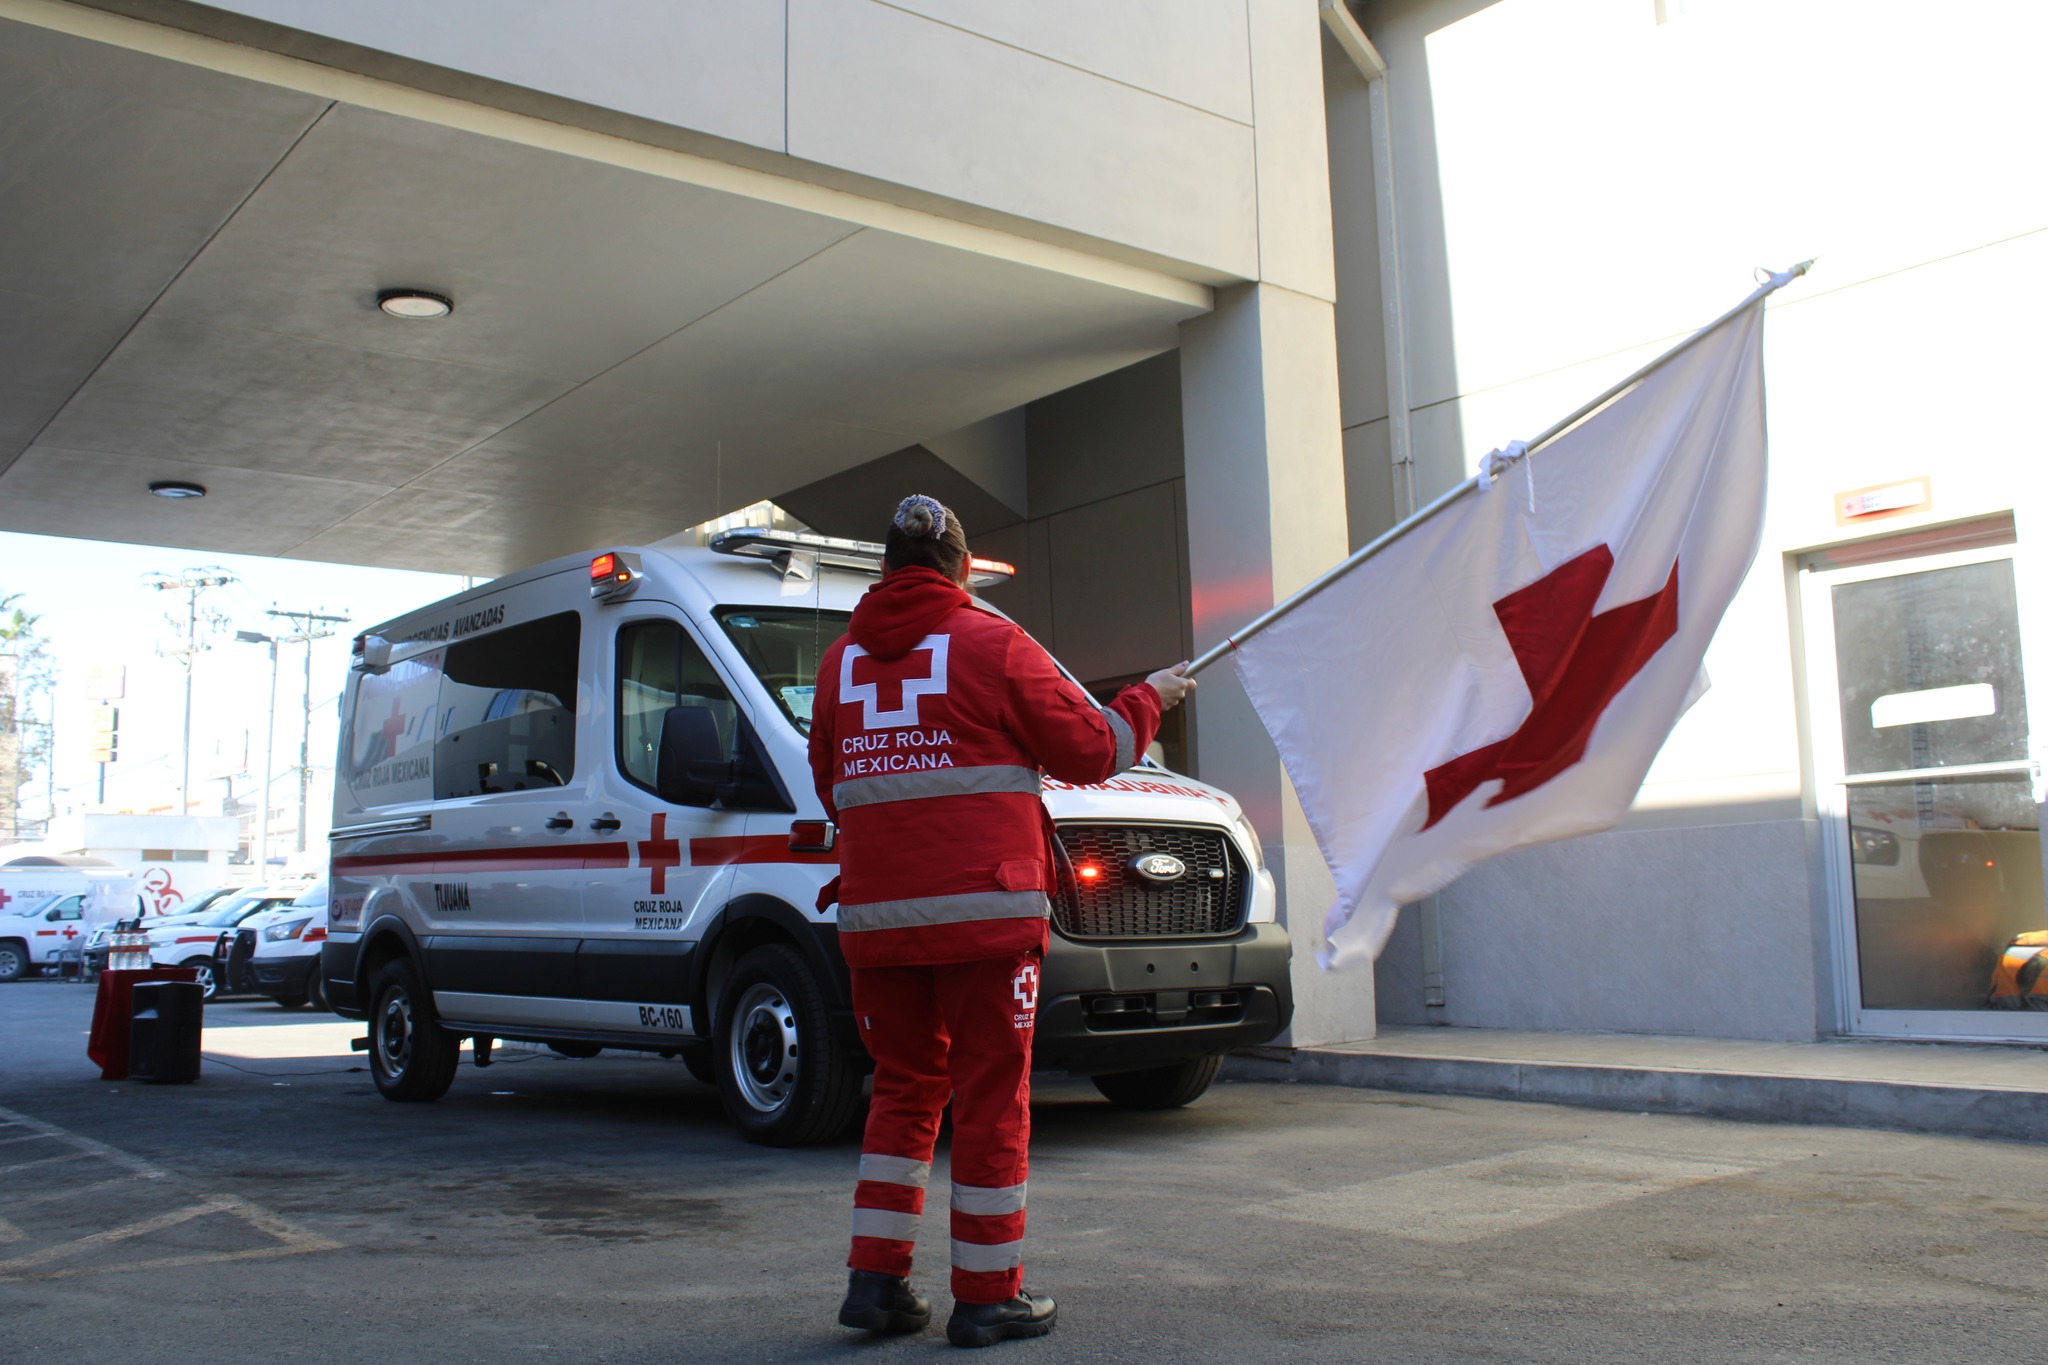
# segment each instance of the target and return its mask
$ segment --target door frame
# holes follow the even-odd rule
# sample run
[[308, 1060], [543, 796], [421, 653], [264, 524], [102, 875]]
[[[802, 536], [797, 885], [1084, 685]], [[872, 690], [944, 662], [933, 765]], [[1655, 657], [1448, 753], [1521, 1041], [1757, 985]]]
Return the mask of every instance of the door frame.
[[[2010, 518], [1813, 552], [1799, 557], [1799, 602], [1803, 633], [1809, 748], [1822, 850], [1838, 1017], [1847, 1033], [1861, 1037], [1976, 1042], [2048, 1042], [2048, 1011], [1864, 1009], [1862, 1002], [1853, 861], [1850, 856], [1848, 796], [1852, 786], [1908, 780], [1907, 773], [1939, 773], [1951, 777], [2008, 773], [2030, 777], [2037, 811], [2044, 801], [2043, 761], [2047, 754], [2048, 651], [2030, 651], [2031, 641], [2048, 641], [2038, 593], [2029, 590], [2031, 557], [2014, 533]], [[2026, 760], [1850, 778], [1845, 770], [1832, 594], [1833, 586], [2005, 559], [2013, 564], [2025, 697], [2030, 719]]]

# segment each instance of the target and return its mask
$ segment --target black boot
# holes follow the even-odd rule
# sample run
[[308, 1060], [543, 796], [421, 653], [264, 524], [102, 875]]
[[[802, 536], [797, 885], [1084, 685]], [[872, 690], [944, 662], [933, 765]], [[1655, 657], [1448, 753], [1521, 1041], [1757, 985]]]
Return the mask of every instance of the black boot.
[[947, 1338], [956, 1347], [986, 1347], [1005, 1339], [1043, 1336], [1053, 1329], [1058, 1312], [1052, 1297], [1021, 1291], [1017, 1296], [1003, 1303], [991, 1304], [956, 1303], [947, 1326]]
[[840, 1309], [838, 1321], [843, 1326], [892, 1335], [922, 1331], [930, 1322], [930, 1305], [928, 1300], [911, 1289], [906, 1278], [853, 1269], [850, 1273], [847, 1293]]

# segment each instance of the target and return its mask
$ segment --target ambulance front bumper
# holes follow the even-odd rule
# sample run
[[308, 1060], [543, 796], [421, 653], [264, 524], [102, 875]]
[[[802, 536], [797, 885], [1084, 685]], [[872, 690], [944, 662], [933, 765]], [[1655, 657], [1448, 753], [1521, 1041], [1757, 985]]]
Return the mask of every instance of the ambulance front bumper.
[[1151, 940], [1126, 943], [1077, 942], [1052, 933], [1044, 968], [1033, 1049], [1035, 1067], [1092, 1075], [1172, 1065], [1271, 1041], [1292, 1019], [1291, 942], [1284, 926], [1256, 922], [1228, 940]]

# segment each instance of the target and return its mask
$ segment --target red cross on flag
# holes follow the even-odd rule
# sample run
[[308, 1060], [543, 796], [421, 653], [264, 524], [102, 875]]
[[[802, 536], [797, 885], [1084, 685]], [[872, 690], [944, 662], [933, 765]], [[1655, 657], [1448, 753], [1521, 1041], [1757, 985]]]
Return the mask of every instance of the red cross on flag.
[[1765, 290], [1529, 455], [1489, 458], [1489, 471], [1364, 551], [1292, 609], [1246, 633], [1235, 656], [1244, 685], [1278, 748], [1338, 887], [1318, 957], [1326, 967], [1370, 962], [1384, 945], [1399, 906], [1434, 893], [1476, 863], [1514, 849], [1611, 827], [1626, 811], [1673, 725], [1704, 688], [1703, 656], [1758, 547], [1764, 507], [1766, 460], [1761, 338]]

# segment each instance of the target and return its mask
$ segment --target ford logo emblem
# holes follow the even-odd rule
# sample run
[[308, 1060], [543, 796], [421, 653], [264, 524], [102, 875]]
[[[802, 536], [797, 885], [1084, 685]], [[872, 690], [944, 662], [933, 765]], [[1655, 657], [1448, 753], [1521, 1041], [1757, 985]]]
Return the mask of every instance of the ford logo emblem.
[[1153, 853], [1134, 858], [1129, 865], [1132, 871], [1144, 879], [1157, 883], [1166, 883], [1178, 880], [1186, 874], [1187, 867], [1178, 857], [1163, 853]]

